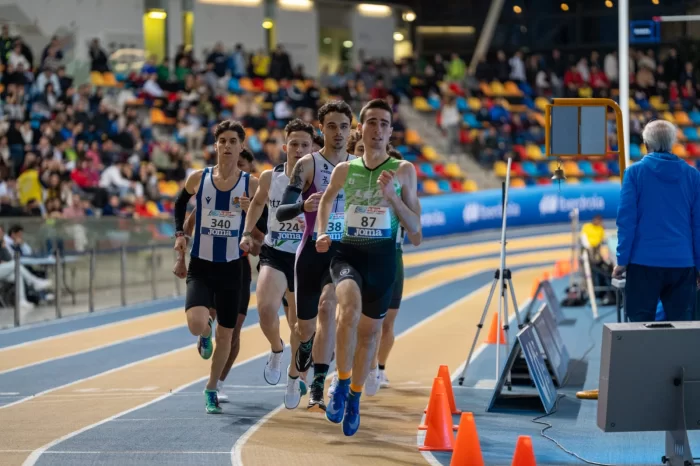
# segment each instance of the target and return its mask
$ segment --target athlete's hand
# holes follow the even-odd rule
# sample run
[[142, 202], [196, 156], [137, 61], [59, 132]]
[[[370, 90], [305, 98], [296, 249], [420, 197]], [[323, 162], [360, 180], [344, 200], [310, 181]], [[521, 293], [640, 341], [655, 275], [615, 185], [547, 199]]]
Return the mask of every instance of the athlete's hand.
[[249, 252], [248, 250], [249, 255], [255, 256], [259, 255], [261, 250], [262, 242], [255, 239], [254, 238], [251, 242], [251, 246]]
[[382, 194], [386, 200], [390, 200], [396, 196], [396, 192], [394, 186], [395, 172], [392, 170], [387, 170], [382, 172], [378, 178], [377, 182], [380, 187]]
[[322, 195], [322, 193], [318, 192], [309, 196], [309, 197], [304, 203], [304, 212], [315, 212], [318, 210], [318, 206]]
[[244, 212], [247, 212], [249, 208], [251, 200], [247, 197], [243, 196], [241, 198], [240, 196], [240, 201], [241, 207]]
[[317, 252], [322, 253], [326, 253], [329, 249], [332, 241], [329, 235], [325, 234], [319, 235], [316, 241], [316, 248]]
[[174, 249], [179, 254], [183, 256], [184, 256], [186, 250], [187, 240], [184, 236], [180, 236], [176, 238]]
[[251, 248], [252, 249], [254, 241], [250, 235], [244, 235], [240, 242], [240, 246], [241, 250], [245, 251], [250, 253]]
[[186, 278], [187, 272], [186, 264], [185, 263], [184, 256], [178, 255], [175, 265], [173, 269], [173, 273], [179, 278], [182, 279]]
[[622, 279], [626, 271], [626, 266], [618, 266], [620, 265], [616, 266], [615, 267], [613, 271], [612, 278], [621, 279]]

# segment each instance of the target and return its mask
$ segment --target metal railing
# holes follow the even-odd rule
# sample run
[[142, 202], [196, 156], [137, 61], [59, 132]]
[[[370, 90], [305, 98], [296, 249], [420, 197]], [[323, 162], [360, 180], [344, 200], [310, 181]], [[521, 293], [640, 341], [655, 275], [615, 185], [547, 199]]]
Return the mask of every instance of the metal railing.
[[[12, 274], [5, 273], [5, 278], [0, 280], [0, 327], [16, 326], [99, 310], [124, 306], [163, 298], [180, 296], [184, 285], [171, 271], [175, 260], [171, 241], [166, 244], [151, 244], [136, 246], [122, 245], [118, 248], [104, 249], [92, 248], [87, 252], [62, 255], [58, 248], [50, 255], [39, 257], [23, 257], [16, 251], [13, 264], [14, 268]], [[52, 280], [51, 290], [38, 290], [32, 285], [37, 281], [25, 278], [27, 273]], [[33, 306], [26, 304], [28, 300], [40, 303]]]

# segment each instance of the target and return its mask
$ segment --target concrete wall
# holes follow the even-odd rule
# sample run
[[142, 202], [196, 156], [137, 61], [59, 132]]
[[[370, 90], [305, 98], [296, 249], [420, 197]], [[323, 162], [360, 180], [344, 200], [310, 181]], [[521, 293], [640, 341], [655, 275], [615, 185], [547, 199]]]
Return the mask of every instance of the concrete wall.
[[276, 5], [275, 14], [275, 31], [276, 43], [284, 46], [290, 56], [293, 67], [302, 64], [306, 75], [317, 76], [319, 71], [319, 18], [318, 11], [314, 9], [307, 11], [298, 11], [288, 10]]
[[384, 58], [393, 59], [394, 53], [394, 45], [393, 34], [395, 30], [395, 22], [393, 16], [381, 17], [372, 17], [361, 14], [358, 10], [354, 9], [351, 14], [351, 26], [353, 46], [353, 59], [356, 64], [362, 55], [365, 59], [376, 58]]
[[262, 3], [256, 6], [239, 6], [211, 3], [206, 3], [196, 0], [194, 4], [194, 46], [195, 56], [200, 57], [204, 49], [211, 50], [217, 41], [221, 41], [227, 50], [232, 50], [236, 43], [242, 43], [245, 49], [252, 51], [265, 47], [265, 30], [261, 27], [264, 19], [264, 12]]

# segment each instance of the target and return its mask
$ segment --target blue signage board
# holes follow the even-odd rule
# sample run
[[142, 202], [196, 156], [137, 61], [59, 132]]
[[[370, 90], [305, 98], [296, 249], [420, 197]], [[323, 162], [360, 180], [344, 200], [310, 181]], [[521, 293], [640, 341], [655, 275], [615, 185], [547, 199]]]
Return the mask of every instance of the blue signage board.
[[660, 23], [652, 20], [638, 20], [636, 21], [630, 21], [629, 43], [633, 44], [643, 44], [660, 43]]
[[561, 387], [567, 374], [570, 358], [567, 348], [564, 344], [552, 314], [548, 306], [545, 303], [533, 320], [533, 325], [535, 328], [546, 357], [550, 364], [557, 385]]

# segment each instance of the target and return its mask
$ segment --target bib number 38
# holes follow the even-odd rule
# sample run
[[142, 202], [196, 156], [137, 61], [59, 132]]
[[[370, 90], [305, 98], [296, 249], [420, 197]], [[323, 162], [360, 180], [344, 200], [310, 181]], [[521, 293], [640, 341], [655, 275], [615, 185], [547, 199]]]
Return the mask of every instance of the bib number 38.
[[[326, 233], [331, 239], [333, 241], [341, 241], [344, 228], [344, 214], [341, 212], [335, 212], [331, 214], [327, 228]], [[313, 235], [313, 239], [316, 240], [318, 236], [317, 226]]]

